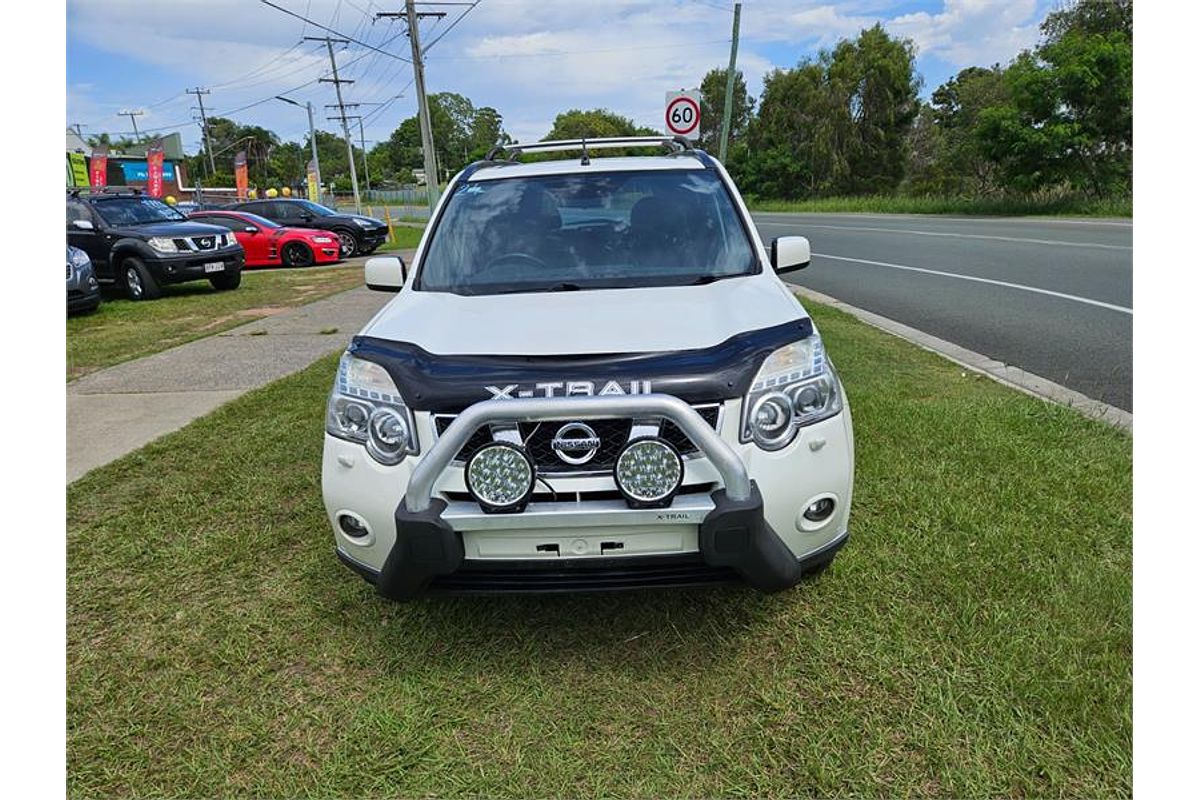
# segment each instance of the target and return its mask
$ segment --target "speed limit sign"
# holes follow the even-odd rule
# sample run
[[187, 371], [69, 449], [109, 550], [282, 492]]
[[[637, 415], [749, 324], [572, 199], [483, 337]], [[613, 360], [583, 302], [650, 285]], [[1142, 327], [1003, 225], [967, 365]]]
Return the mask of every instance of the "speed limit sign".
[[700, 92], [696, 90], [689, 91], [667, 92], [666, 97], [665, 122], [668, 133], [685, 137], [689, 139], [696, 139], [698, 135], [700, 122]]

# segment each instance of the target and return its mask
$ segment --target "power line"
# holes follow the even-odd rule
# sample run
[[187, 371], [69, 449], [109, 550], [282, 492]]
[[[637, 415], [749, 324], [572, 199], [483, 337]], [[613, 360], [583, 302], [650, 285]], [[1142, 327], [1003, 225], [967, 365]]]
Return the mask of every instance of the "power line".
[[260, 0], [260, 2], [289, 15], [303, 20], [332, 34], [348, 42], [352, 42], [368, 49], [398, 60], [408, 62], [409, 60], [393, 53], [390, 53], [342, 33], [330, 27], [322, 25], [299, 15], [268, 0]]

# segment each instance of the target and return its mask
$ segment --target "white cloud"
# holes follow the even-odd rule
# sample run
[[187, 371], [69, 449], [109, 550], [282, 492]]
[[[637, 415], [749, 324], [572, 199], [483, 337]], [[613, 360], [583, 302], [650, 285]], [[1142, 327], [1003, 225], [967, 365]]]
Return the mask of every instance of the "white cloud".
[[[485, 0], [430, 53], [427, 76], [430, 91], [455, 91], [503, 112], [509, 132], [525, 141], [546, 134], [556, 114], [568, 108], [605, 106], [642, 124], [660, 127], [664, 91], [696, 85], [708, 70], [727, 63], [731, 15], [724, 0], [569, 0]], [[148, 3], [143, 0], [68, 0], [69, 38], [114, 55], [115, 63], [128, 66], [128, 79], [103, 81], [72, 73], [67, 115], [100, 129], [115, 126], [113, 114], [122, 104], [146, 107], [138, 126], [187, 122], [195, 99], [181, 93], [186, 86], [208, 85], [213, 91], [205, 103], [221, 114], [315, 79], [327, 69], [328, 58], [317, 43], [298, 44], [302, 33], [323, 36], [324, 32], [262, 4], [245, 0], [182, 0]], [[775, 66], [793, 66], [799, 59], [881, 20], [890, 32], [914, 39], [921, 55], [955, 67], [1005, 61], [1036, 40], [1040, 0], [926, 0], [927, 10], [900, 14], [890, 0], [744, 0], [739, 63], [752, 93], [760, 92], [762, 76]], [[359, 39], [377, 43], [402, 31], [400, 23], [371, 20], [374, 11], [398, 9], [399, 3], [370, 0], [274, 0], [281, 5]], [[378, 103], [398, 93], [411, 80], [410, 66], [352, 45], [337, 56], [354, 84], [345, 87], [348, 100]], [[305, 128], [303, 115], [270, 102], [234, 115], [240, 120], [269, 126], [286, 136], [299, 136]], [[399, 121], [415, 112], [411, 89], [368, 129], [367, 138], [384, 138]], [[334, 101], [331, 85], [314, 83], [292, 95], [320, 106]], [[426, 43], [441, 33], [449, 23], [425, 20], [421, 29]], [[407, 57], [407, 40], [401, 35], [384, 48]], [[179, 83], [177, 97], [163, 97], [164, 75]]]

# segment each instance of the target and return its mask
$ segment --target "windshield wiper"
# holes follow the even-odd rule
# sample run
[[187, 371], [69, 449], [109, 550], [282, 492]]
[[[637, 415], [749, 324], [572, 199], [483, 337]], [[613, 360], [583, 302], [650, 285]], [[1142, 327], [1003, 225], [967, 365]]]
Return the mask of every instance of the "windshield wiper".
[[578, 291], [582, 288], [579, 284], [568, 282], [560, 282], [553, 284], [544, 286], [522, 287], [505, 290], [497, 294], [530, 293], [553, 292]]

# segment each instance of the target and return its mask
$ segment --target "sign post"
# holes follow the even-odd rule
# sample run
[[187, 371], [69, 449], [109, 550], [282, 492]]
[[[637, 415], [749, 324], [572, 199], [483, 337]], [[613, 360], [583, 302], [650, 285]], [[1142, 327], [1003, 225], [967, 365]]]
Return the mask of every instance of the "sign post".
[[698, 137], [700, 122], [700, 92], [696, 90], [682, 90], [666, 93], [665, 123], [667, 132], [672, 135], [682, 136], [694, 142]]

